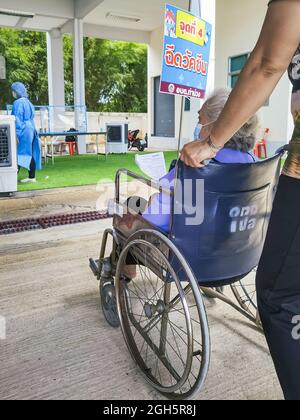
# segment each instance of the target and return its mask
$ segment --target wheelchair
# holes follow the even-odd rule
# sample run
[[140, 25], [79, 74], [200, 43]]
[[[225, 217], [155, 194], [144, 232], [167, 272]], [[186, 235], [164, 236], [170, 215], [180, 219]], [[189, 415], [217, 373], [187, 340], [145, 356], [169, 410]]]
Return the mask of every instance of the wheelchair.
[[[147, 382], [165, 397], [176, 400], [191, 399], [199, 394], [207, 376], [210, 362], [210, 336], [204, 296], [220, 300], [230, 305], [260, 329], [260, 323], [257, 311], [254, 273], [262, 252], [281, 169], [281, 160], [285, 151], [283, 147], [272, 158], [250, 164], [219, 164], [215, 162], [201, 169], [190, 168], [178, 162], [175, 187], [170, 189], [124, 169], [119, 170], [116, 176], [116, 190], [113, 217], [113, 228], [105, 231], [101, 248], [99, 260], [90, 259], [90, 267], [100, 282], [101, 305], [105, 318], [110, 326], [121, 329], [130, 354]], [[169, 234], [144, 219], [140, 211], [134, 210], [121, 200], [120, 193], [122, 176], [169, 195], [172, 203], [172, 210]], [[204, 180], [203, 196], [204, 208], [204, 218], [198, 223], [193, 222], [196, 211], [195, 205], [200, 179]], [[187, 201], [187, 191], [182, 187], [182, 180], [189, 180], [189, 190], [193, 195]], [[128, 274], [128, 267], [134, 267], [134, 275]], [[231, 287], [232, 293], [227, 294], [227, 287]]]

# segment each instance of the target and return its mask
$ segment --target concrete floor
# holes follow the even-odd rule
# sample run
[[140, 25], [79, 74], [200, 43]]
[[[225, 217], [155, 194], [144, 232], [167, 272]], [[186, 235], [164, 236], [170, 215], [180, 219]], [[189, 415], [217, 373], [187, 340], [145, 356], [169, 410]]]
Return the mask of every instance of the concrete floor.
[[[4, 222], [17, 219], [35, 218], [58, 214], [62, 214], [107, 209], [109, 201], [115, 196], [115, 186], [113, 183], [107, 184], [103, 184], [68, 188], [27, 192], [17, 192], [13, 198], [0, 197], [0, 222]], [[147, 198], [157, 191], [149, 189], [142, 184], [135, 182], [123, 182], [120, 189], [121, 197], [124, 196], [124, 202], [129, 196], [138, 195]]]
[[[99, 306], [98, 284], [88, 268], [88, 258], [97, 256], [103, 230], [111, 221], [101, 221], [40, 231], [29, 232], [0, 237], [0, 315], [7, 318], [7, 339], [0, 341], [0, 399], [10, 400], [21, 399], [67, 399], [78, 400], [121, 399], [152, 400], [162, 398], [147, 385], [131, 360], [124, 343], [120, 330], [113, 330], [105, 322]], [[223, 304], [206, 301], [212, 340], [212, 358], [209, 376], [199, 399], [246, 400], [283, 399], [263, 336], [258, 333], [237, 313]]]
[[[85, 186], [83, 187], [78, 187], [62, 189], [45, 190], [28, 192], [17, 192], [13, 198], [0, 197], [0, 222], [3, 222], [18, 219], [43, 217], [52, 214], [69, 213], [91, 211], [95, 210], [100, 193], [97, 190], [97, 186]], [[102, 189], [109, 188], [104, 184]]]

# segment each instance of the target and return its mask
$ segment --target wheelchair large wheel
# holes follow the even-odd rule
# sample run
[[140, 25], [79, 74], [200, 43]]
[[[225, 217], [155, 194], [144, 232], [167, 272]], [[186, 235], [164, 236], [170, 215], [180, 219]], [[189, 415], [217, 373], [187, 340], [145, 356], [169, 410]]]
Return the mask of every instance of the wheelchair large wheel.
[[234, 295], [242, 309], [249, 313], [254, 319], [257, 319], [257, 311], [258, 309], [257, 304], [256, 287], [256, 283], [255, 278], [257, 269], [256, 268], [244, 278], [231, 286], [231, 289]]
[[[122, 330], [126, 343], [131, 354], [147, 381], [157, 390], [171, 399], [180, 399], [191, 398], [200, 391], [206, 378], [209, 366], [210, 346], [208, 323], [200, 289], [191, 269], [173, 243], [157, 231], [140, 231], [130, 239], [120, 255], [115, 281], [118, 312]], [[122, 274], [128, 264], [136, 266], [136, 276], [130, 279]]]

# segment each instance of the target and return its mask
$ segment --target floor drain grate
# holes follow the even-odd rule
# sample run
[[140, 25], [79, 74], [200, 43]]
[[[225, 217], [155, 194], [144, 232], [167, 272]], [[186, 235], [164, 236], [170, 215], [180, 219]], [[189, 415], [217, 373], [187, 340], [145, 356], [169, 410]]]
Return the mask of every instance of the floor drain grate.
[[15, 233], [28, 231], [42, 229], [47, 229], [52, 227], [69, 225], [89, 222], [94, 221], [107, 219], [111, 217], [107, 212], [92, 211], [92, 212], [77, 213], [56, 215], [32, 219], [17, 220], [5, 222], [0, 222], [0, 235], [6, 235]]

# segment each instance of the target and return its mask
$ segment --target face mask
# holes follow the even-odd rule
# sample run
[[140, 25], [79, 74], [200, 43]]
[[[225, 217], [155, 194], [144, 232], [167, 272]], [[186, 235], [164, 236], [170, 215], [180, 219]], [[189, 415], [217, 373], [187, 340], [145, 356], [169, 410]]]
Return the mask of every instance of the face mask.
[[194, 140], [196, 141], [200, 139], [200, 136], [203, 126], [202, 124], [198, 123], [195, 128], [194, 133]]
[[200, 123], [198, 123], [194, 131], [194, 139], [195, 141], [200, 140], [201, 136], [202, 129], [211, 125], [216, 121], [214, 121], [209, 123], [208, 123], [204, 125]]
[[16, 92], [14, 92], [12, 93], [14, 98], [17, 99], [18, 97]]

